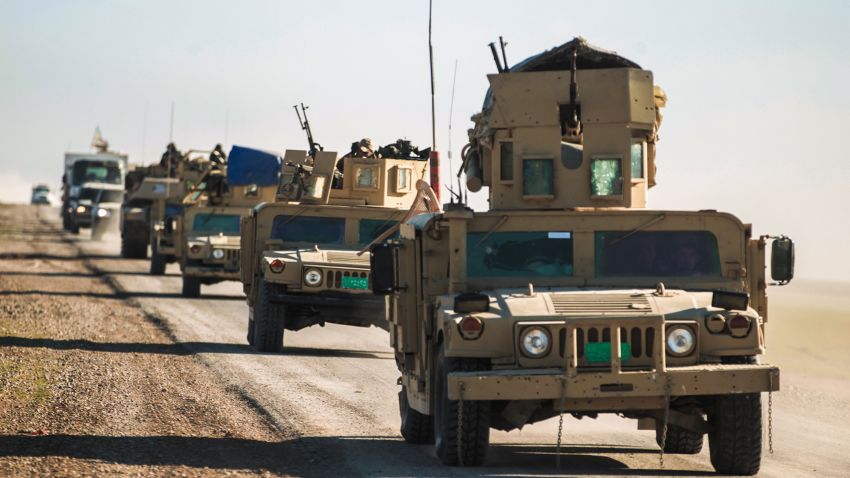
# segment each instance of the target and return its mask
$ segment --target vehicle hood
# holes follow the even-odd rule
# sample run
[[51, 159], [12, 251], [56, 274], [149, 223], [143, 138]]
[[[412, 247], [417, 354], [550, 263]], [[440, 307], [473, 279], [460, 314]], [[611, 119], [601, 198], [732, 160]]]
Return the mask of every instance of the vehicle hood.
[[309, 248], [299, 249], [275, 251], [268, 251], [264, 254], [267, 260], [278, 259], [290, 262], [299, 262], [305, 265], [313, 265], [336, 266], [351, 268], [364, 268], [368, 269], [370, 266], [370, 259], [367, 254], [357, 256], [357, 251], [345, 250], [329, 250]]
[[527, 289], [499, 289], [483, 292], [490, 296], [490, 314], [505, 317], [532, 317], [536, 318], [579, 317], [634, 317], [662, 315], [669, 319], [685, 318], [704, 315], [710, 306], [712, 293], [701, 291], [667, 290], [662, 294], [653, 289], [582, 290], [558, 289], [542, 291], [535, 291], [530, 296]]
[[197, 235], [187, 236], [187, 243], [199, 243], [212, 246], [239, 248], [241, 241], [241, 236], [232, 236], [222, 235]]

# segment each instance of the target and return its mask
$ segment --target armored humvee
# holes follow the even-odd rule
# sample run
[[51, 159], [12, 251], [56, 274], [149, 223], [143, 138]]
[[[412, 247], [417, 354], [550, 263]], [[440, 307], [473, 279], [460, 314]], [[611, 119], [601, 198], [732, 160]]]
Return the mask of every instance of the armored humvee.
[[153, 275], [165, 275], [167, 264], [179, 261], [182, 255], [183, 238], [181, 234], [184, 209], [184, 200], [189, 192], [195, 195], [195, 199], [200, 195], [198, 191], [200, 180], [211, 170], [211, 163], [207, 156], [210, 151], [192, 150], [182, 153], [170, 143], [160, 163], [166, 172], [167, 177], [147, 177], [143, 179], [142, 190], [133, 197], [150, 198], [149, 218], [151, 255], [149, 272]]
[[280, 169], [280, 159], [275, 155], [248, 148], [234, 146], [228, 159], [221, 164], [213, 165], [183, 200], [184, 210], [178, 226], [182, 239], [180, 261], [182, 276], [182, 296], [191, 298], [200, 296], [201, 284], [212, 284], [227, 280], [240, 280], [240, 222], [256, 204], [275, 200]]
[[285, 168], [276, 202], [258, 205], [242, 222], [242, 280], [249, 307], [247, 340], [259, 350], [277, 352], [282, 349], [284, 331], [331, 323], [359, 326], [387, 327], [386, 299], [371, 294], [369, 256], [358, 252], [401, 220], [419, 196], [416, 185], [425, 175], [429, 150], [421, 151], [402, 141], [399, 148], [384, 147], [381, 157], [370, 152], [369, 157], [344, 156], [340, 160], [335, 152], [314, 151], [312, 156], [301, 150], [287, 150], [284, 158]]
[[[482, 112], [475, 116], [463, 164], [469, 190], [489, 187], [490, 211], [476, 213], [460, 204], [447, 205], [445, 212], [418, 215], [400, 226], [401, 236], [372, 248], [373, 291], [391, 297], [390, 334], [401, 377], [401, 434], [410, 443], [434, 443], [439, 460], [448, 465], [476, 466], [485, 462], [490, 428], [510, 430], [566, 413], [582, 418], [610, 412], [638, 420], [639, 428], [654, 429], [661, 449], [668, 453], [699, 453], [707, 433], [712, 464], [719, 473], [754, 474], [759, 470], [762, 444], [761, 393], [779, 390], [779, 368], [757, 361], [765, 351], [767, 308], [764, 250], [769, 237], [753, 237], [751, 227], [730, 214], [713, 211], [646, 210], [646, 192], [654, 182], [655, 142], [665, 96], [654, 84], [652, 73], [616, 54], [593, 47], [579, 38], [488, 77], [490, 85]], [[772, 279], [784, 283], [793, 277], [793, 243], [785, 237], [773, 240]]]

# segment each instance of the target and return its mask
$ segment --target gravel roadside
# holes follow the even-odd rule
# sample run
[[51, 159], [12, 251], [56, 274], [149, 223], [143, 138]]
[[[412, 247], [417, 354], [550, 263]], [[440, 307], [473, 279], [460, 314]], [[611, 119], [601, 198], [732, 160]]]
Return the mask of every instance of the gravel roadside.
[[0, 476], [42, 476], [166, 475], [181, 476], [302, 475], [311, 473], [299, 465], [303, 455], [295, 431], [278, 429], [237, 390], [224, 384], [189, 351], [174, 343], [156, 322], [122, 298], [91, 268], [76, 246], [63, 235], [54, 222], [38, 218], [53, 210], [39, 210], [35, 207], [0, 205]]

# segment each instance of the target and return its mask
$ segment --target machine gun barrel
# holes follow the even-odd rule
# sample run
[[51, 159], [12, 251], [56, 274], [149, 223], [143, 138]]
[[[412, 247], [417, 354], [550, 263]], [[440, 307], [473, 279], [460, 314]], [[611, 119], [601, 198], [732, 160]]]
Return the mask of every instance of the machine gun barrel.
[[[297, 104], [293, 106], [296, 112], [302, 130], [306, 132], [309, 146], [309, 154], [314, 159], [318, 151], [323, 151], [323, 147], [318, 143], [314, 141], [308, 118], [306, 112], [307, 107], [302, 102], [300, 112]], [[303, 114], [303, 120], [302, 117], [302, 112]]]

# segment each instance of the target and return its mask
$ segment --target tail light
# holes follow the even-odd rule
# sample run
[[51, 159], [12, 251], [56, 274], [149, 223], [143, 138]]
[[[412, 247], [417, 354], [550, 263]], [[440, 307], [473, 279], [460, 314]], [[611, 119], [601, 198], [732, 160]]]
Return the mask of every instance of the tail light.
[[282, 273], [285, 267], [285, 263], [279, 259], [274, 259], [269, 263], [269, 267], [271, 271], [275, 273]]
[[727, 320], [727, 324], [730, 334], [734, 337], [743, 337], [748, 336], [751, 325], [751, 320], [749, 317], [742, 315], [735, 315]]
[[458, 325], [460, 332], [464, 339], [470, 340], [479, 338], [483, 330], [483, 324], [481, 320], [473, 316], [466, 316], [461, 319]]
[[201, 250], [201, 246], [196, 244], [191, 246], [190, 247], [189, 249], [191, 253], [196, 254], [200, 253]]

